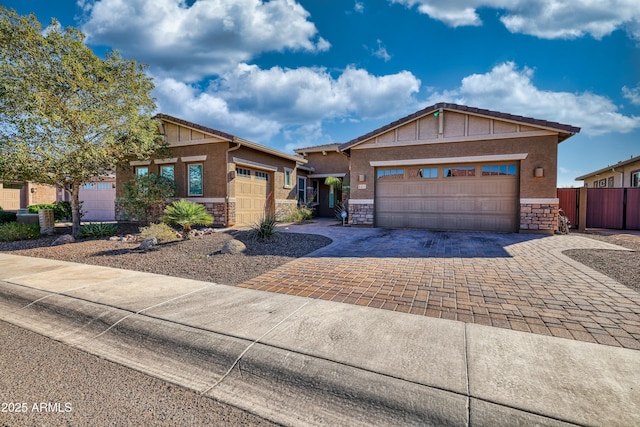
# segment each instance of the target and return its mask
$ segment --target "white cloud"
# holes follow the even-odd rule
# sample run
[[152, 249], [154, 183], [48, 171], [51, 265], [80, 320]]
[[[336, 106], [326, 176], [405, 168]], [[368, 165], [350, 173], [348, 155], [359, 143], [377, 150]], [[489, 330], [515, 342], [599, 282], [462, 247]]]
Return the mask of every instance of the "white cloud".
[[298, 50], [317, 52], [329, 49], [330, 43], [319, 36], [315, 25], [308, 20], [309, 14], [301, 5], [292, 0], [272, 0], [268, 2], [257, 0], [199, 0], [189, 7], [183, 0], [99, 0], [95, 1], [81, 0], [79, 4], [85, 12], [87, 18], [82, 28], [91, 44], [114, 46], [127, 56], [152, 65], [155, 73], [195, 81], [205, 76], [220, 73], [263, 52], [271, 51]]
[[155, 94], [161, 112], [177, 116], [260, 142], [265, 143], [281, 132], [286, 140], [305, 135], [304, 144], [313, 145], [312, 137], [323, 139], [320, 124], [328, 120], [343, 120], [388, 117], [410, 112], [418, 108], [414, 95], [419, 91], [420, 82], [412, 73], [405, 71], [393, 75], [375, 76], [365, 70], [349, 67], [336, 77], [321, 68], [284, 69], [279, 67], [264, 70], [254, 65], [240, 64], [233, 70], [212, 81], [205, 90], [170, 78], [156, 78]]
[[628, 88], [625, 86], [623, 86], [622, 91], [623, 96], [631, 102], [631, 104], [640, 106], [640, 85], [639, 85], [634, 88]]
[[431, 94], [429, 101], [433, 103], [443, 101], [452, 102], [562, 123], [581, 127], [584, 134], [592, 136], [618, 132], [627, 133], [640, 128], [640, 117], [623, 115], [609, 98], [587, 92], [580, 93], [556, 92], [539, 89], [532, 82], [534, 72], [531, 68], [518, 69], [514, 63], [508, 62], [496, 66], [487, 74], [473, 74], [462, 79], [460, 87], [454, 90]]
[[372, 52], [374, 56], [384, 60], [386, 62], [387, 62], [391, 59], [391, 55], [387, 52], [386, 48], [382, 43], [382, 41], [378, 39], [377, 42], [377, 49]]
[[598, 40], [618, 29], [625, 29], [635, 40], [640, 40], [640, 3], [636, 0], [612, 0], [608, 1], [598, 0], [388, 0], [393, 3], [399, 3], [409, 7], [417, 5], [418, 11], [444, 23], [452, 27], [483, 25], [477, 11], [481, 8], [490, 8], [499, 10], [501, 22], [513, 33], [522, 33], [546, 39], [562, 38], [567, 39], [581, 37], [588, 34]]
[[360, 1], [356, 1], [354, 5], [354, 11], [358, 13], [363, 13], [365, 8], [364, 3]]

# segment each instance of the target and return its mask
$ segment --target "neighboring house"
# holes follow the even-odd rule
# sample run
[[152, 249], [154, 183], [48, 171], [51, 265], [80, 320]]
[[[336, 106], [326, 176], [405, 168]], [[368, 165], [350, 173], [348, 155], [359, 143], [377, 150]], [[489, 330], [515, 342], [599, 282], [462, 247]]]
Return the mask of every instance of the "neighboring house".
[[[316, 209], [317, 216], [324, 217], [335, 217], [337, 203], [344, 203], [349, 189], [349, 159], [345, 154], [339, 151], [339, 144], [335, 143], [297, 149], [296, 153], [304, 157], [308, 162], [307, 168], [303, 167], [298, 175], [298, 188], [299, 194], [298, 199], [303, 203], [310, 205]], [[344, 188], [340, 189], [324, 184], [326, 177], [334, 177], [342, 179]]]
[[0, 182], [0, 206], [3, 210], [10, 211], [16, 211], [19, 209], [26, 209], [29, 205], [54, 203], [56, 200], [56, 188], [48, 185], [38, 184], [31, 182], [6, 182]]
[[[557, 228], [559, 201], [556, 194], [557, 168], [557, 145], [580, 131], [578, 127], [454, 104], [440, 103], [429, 107], [340, 145], [339, 150], [350, 158], [350, 195], [348, 205], [350, 223], [383, 227], [401, 227], [452, 230], [481, 230], [505, 232], [519, 231], [553, 233]], [[315, 169], [314, 173], [323, 173], [310, 159], [309, 165]]]
[[300, 167], [308, 162], [302, 157], [281, 152], [215, 129], [163, 114], [156, 116], [168, 144], [170, 153], [168, 157], [130, 162], [131, 168], [117, 171], [116, 193], [119, 198], [123, 193], [123, 183], [137, 175], [152, 173], [160, 174], [174, 179], [177, 187], [177, 197], [203, 204], [214, 217], [214, 226], [245, 226], [255, 224], [266, 214], [275, 213], [280, 217], [286, 217], [297, 205], [297, 174]]
[[[89, 182], [82, 185], [79, 191], [79, 199], [82, 204], [81, 209], [83, 213], [82, 220], [84, 222], [115, 221], [115, 215], [116, 178], [115, 175], [104, 176], [96, 177]], [[70, 193], [58, 188], [57, 201], [70, 201], [71, 197]]]
[[640, 187], [640, 155], [625, 161], [621, 161], [614, 165], [603, 168], [576, 178], [576, 180], [584, 181], [584, 186], [588, 188], [636, 188]]

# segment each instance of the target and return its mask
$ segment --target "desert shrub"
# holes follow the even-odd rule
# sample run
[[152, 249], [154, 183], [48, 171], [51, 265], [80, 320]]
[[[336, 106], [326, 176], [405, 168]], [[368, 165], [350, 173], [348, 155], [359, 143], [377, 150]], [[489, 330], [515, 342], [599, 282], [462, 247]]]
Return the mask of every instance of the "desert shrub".
[[38, 224], [25, 224], [14, 222], [11, 222], [0, 225], [0, 241], [12, 241], [36, 239], [40, 236], [40, 228]]
[[90, 223], [82, 226], [80, 230], [80, 238], [96, 238], [113, 236], [117, 234], [117, 227], [115, 224], [105, 223]]
[[336, 201], [335, 204], [334, 212], [335, 218], [341, 221], [343, 220], [342, 216], [342, 212], [347, 212], [347, 210], [344, 204], [340, 201]]
[[297, 223], [301, 223], [305, 221], [309, 220], [313, 218], [313, 211], [309, 207], [305, 206], [297, 206], [286, 219], [288, 221]]
[[147, 174], [149, 175], [139, 176], [124, 184], [124, 196], [116, 200], [116, 205], [126, 218], [147, 223], [159, 222], [163, 212], [170, 200], [175, 194], [175, 183], [172, 179], [156, 174]]
[[261, 219], [258, 223], [254, 224], [249, 232], [249, 236], [254, 239], [267, 239], [273, 237], [276, 233], [276, 227], [278, 222], [275, 215], [267, 215]]
[[6, 211], [0, 210], [0, 224], [11, 223], [16, 222], [17, 220], [17, 214], [13, 212]]
[[177, 239], [175, 230], [165, 223], [153, 223], [148, 226], [140, 228], [140, 235], [143, 240], [155, 238], [159, 242], [163, 242], [172, 241]]
[[[29, 213], [37, 213], [43, 209], [49, 209], [54, 211], [54, 217], [55, 221], [70, 220], [72, 219], [72, 214], [71, 203], [68, 201], [62, 201], [49, 204], [41, 204], [31, 205], [27, 208]], [[81, 219], [85, 213], [82, 209], [82, 201], [80, 201], [80, 215]]]
[[192, 226], [197, 224], [208, 225], [213, 223], [213, 218], [206, 210], [204, 206], [197, 203], [182, 199], [175, 201], [165, 208], [164, 212], [163, 221], [170, 224], [179, 224], [182, 228], [183, 236], [186, 237]]

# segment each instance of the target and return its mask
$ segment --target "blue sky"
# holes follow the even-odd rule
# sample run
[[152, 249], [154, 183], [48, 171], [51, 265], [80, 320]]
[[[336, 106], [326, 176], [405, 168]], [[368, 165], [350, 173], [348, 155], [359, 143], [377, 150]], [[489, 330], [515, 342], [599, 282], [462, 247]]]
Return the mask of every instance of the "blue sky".
[[559, 145], [558, 186], [582, 185], [573, 178], [640, 154], [640, 3], [636, 0], [280, 0], [62, 0], [5, 0], [2, 4], [23, 14], [33, 12], [46, 27], [54, 16], [65, 26], [76, 26], [88, 34], [87, 42], [99, 56], [109, 49], [118, 49], [124, 57], [147, 64], [155, 82], [158, 111], [211, 127], [287, 152], [299, 147], [347, 141], [436, 102], [450, 102], [580, 126], [582, 132]]

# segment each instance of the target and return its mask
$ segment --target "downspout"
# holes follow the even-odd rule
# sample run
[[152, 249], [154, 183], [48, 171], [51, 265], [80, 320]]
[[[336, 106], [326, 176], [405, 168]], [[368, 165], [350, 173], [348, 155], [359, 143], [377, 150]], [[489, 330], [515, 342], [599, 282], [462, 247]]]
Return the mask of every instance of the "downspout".
[[[227, 182], [226, 185], [226, 191], [224, 207], [224, 227], [228, 226], [229, 220], [229, 214], [228, 210], [229, 200], [230, 187], [229, 170], [227, 170], [226, 177]], [[226, 150], [226, 155], [225, 155], [227, 167], [229, 163], [229, 153], [233, 151], [237, 150], [242, 146], [241, 142], [236, 141], [234, 136], [233, 142], [237, 144], [235, 147], [231, 147]]]
[[618, 171], [614, 168], [616, 167], [614, 166], [610, 168], [613, 173], [620, 173], [621, 181], [621, 187], [623, 188], [625, 187], [624, 180], [624, 171]]

